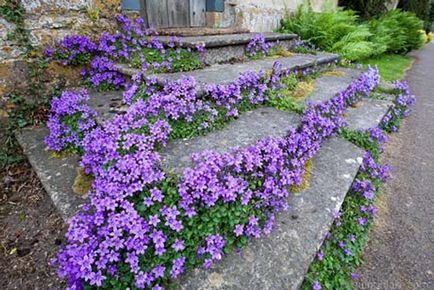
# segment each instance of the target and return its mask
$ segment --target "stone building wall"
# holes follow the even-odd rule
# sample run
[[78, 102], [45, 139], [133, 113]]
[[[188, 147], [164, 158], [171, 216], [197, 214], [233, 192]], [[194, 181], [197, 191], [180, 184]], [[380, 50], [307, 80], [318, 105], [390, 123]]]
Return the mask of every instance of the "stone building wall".
[[[35, 55], [46, 45], [52, 43], [57, 39], [61, 39], [66, 35], [71, 35], [76, 33], [93, 35], [105, 31], [109, 31], [114, 29], [114, 25], [113, 16], [117, 14], [121, 11], [121, 0], [21, 0], [21, 5], [25, 11], [25, 27], [29, 32], [30, 42], [35, 49]], [[0, 96], [12, 91], [24, 89], [26, 85], [26, 77], [28, 73], [28, 61], [32, 61], [32, 57], [24, 59], [22, 55], [23, 49], [12, 36], [15, 29], [15, 24], [7, 21], [0, 16]], [[50, 64], [44, 77], [48, 80], [59, 79], [63, 79], [71, 85], [78, 81], [79, 75], [78, 71], [55, 64]]]
[[[253, 32], [267, 32], [279, 27], [280, 20], [284, 17], [287, 12], [295, 11], [298, 6], [304, 2], [304, 0], [225, 0], [225, 14], [223, 26], [227, 25], [228, 23], [235, 22], [243, 28], [248, 29]], [[337, 0], [312, 0], [311, 3], [314, 10], [319, 12], [323, 7], [323, 5], [329, 5], [333, 7], [337, 6]], [[233, 20], [234, 15], [239, 19]]]
[[[29, 36], [32, 46], [36, 48], [35, 53], [47, 44], [53, 43], [56, 39], [60, 39], [67, 35], [78, 34], [98, 35], [103, 31], [110, 31], [115, 29], [115, 22], [113, 17], [122, 11], [122, 0], [18, 0], [25, 11], [25, 27], [29, 32]], [[304, 0], [225, 0], [225, 11], [219, 18], [219, 22], [214, 26], [223, 27], [242, 27], [254, 32], [261, 32], [270, 31], [278, 27], [280, 19], [285, 15], [286, 11], [293, 11]], [[11, 36], [15, 29], [15, 24], [7, 21], [0, 16], [0, 97], [14, 90], [21, 90], [27, 85], [28, 73], [28, 59], [24, 60], [22, 56], [23, 50]], [[43, 75], [47, 82], [62, 80], [66, 85], [71, 86], [78, 82], [79, 78], [78, 70], [51, 63]], [[312, 0], [313, 9], [319, 10], [325, 1], [335, 2], [338, 0]], [[7, 3], [7, 0], [0, 0], [0, 3]], [[138, 11], [129, 13], [137, 14]]]

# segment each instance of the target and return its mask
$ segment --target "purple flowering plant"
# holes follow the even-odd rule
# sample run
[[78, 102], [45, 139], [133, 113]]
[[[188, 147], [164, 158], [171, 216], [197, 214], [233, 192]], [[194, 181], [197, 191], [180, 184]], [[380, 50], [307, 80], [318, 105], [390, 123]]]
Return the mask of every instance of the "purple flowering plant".
[[47, 124], [49, 131], [49, 135], [45, 138], [45, 142], [49, 149], [58, 152], [62, 151], [72, 153], [77, 153], [82, 151], [82, 141], [84, 137], [96, 127], [96, 112], [90, 109], [86, 102], [89, 98], [86, 90], [83, 89], [77, 92], [69, 91], [65, 91], [58, 97], [53, 98], [51, 101], [51, 107]]
[[246, 47], [246, 55], [251, 58], [262, 58], [266, 56], [267, 56], [268, 52], [271, 47], [270, 43], [267, 42], [263, 33], [258, 33], [253, 35]]
[[[143, 96], [135, 97], [141, 85], [136, 85], [123, 97], [132, 105], [125, 114], [119, 115], [88, 133], [81, 142], [84, 152], [81, 163], [87, 173], [96, 177], [89, 195], [90, 200], [70, 222], [67, 234], [67, 243], [60, 251], [54, 264], [58, 267], [59, 276], [67, 278], [70, 289], [79, 289], [85, 287], [120, 288], [135, 287], [140, 289], [164, 286], [187, 269], [201, 265], [207, 268], [232, 249], [242, 247], [249, 238], [256, 238], [271, 232], [275, 212], [286, 210], [290, 185], [300, 185], [304, 171], [304, 164], [316, 154], [323, 140], [334, 134], [342, 124], [342, 115], [347, 105], [357, 99], [356, 95], [366, 95], [377, 83], [377, 70], [370, 69], [343, 92], [327, 102], [306, 108], [299, 127], [291, 129], [286, 137], [274, 138], [265, 138], [250, 146], [224, 153], [204, 152], [193, 156], [193, 166], [184, 170], [180, 176], [172, 176], [161, 169], [158, 149], [165, 145], [173, 129], [170, 122], [182, 120], [186, 123], [197, 114], [201, 114], [206, 104], [196, 95], [194, 79], [183, 79], [160, 86], [149, 79]], [[280, 77], [288, 73], [277, 64], [271, 74], [243, 75], [227, 93], [220, 93], [211, 99], [216, 107], [225, 109], [225, 115], [231, 114], [246, 102], [255, 105], [267, 102], [265, 90], [280, 87]]]
[[381, 128], [388, 132], [394, 132], [398, 130], [400, 126], [400, 121], [403, 117], [407, 117], [411, 111], [411, 107], [415, 104], [415, 96], [411, 94], [408, 84], [404, 81], [395, 81], [393, 85], [394, 92], [397, 96], [394, 101], [394, 106], [383, 119], [381, 123]]
[[170, 36], [165, 44], [158, 39], [158, 34], [153, 30], [145, 27], [143, 20], [139, 17], [133, 20], [123, 15], [119, 15], [115, 18], [118, 24], [118, 30], [111, 34], [106, 32], [102, 33], [96, 42], [92, 41], [89, 37], [82, 35], [67, 36], [53, 47], [49, 46], [45, 51], [46, 56], [65, 65], [89, 65], [88, 69], [83, 69], [82, 76], [87, 79], [87, 83], [100, 90], [120, 89], [125, 83], [125, 79], [118, 70], [116, 63], [128, 63], [137, 68], [153, 73], [188, 71], [204, 67], [203, 59], [204, 47], [198, 44], [195, 48], [184, 47], [180, 38]]
[[[271, 73], [245, 73], [232, 85], [208, 88], [205, 95], [211, 100], [212, 106], [198, 97], [194, 80], [186, 78], [160, 85], [148, 78], [143, 84], [133, 84], [123, 97], [131, 105], [126, 114], [118, 116], [98, 127], [87, 118], [95, 115], [81, 102], [87, 98], [84, 92], [71, 96], [65, 93], [59, 102], [68, 109], [53, 112], [53, 140], [74, 131], [75, 124], [69, 123], [64, 127], [54, 126], [64, 121], [62, 113], [78, 119], [79, 129], [89, 130], [82, 140], [76, 137], [76, 144], [82, 146], [84, 153], [81, 163], [87, 173], [96, 177], [89, 195], [90, 201], [71, 221], [67, 235], [68, 243], [60, 252], [56, 262], [61, 277], [67, 277], [71, 288], [80, 288], [84, 285], [108, 288], [115, 286], [141, 288], [163, 284], [184, 272], [184, 268], [202, 265], [208, 268], [232, 248], [244, 245], [248, 238], [270, 233], [274, 219], [274, 213], [287, 208], [286, 199], [291, 185], [300, 184], [305, 162], [315, 154], [324, 138], [330, 137], [342, 123], [341, 116], [347, 104], [359, 94], [365, 94], [375, 86], [375, 70], [369, 70], [344, 92], [328, 102], [306, 109], [301, 125], [284, 138], [266, 138], [249, 147], [221, 154], [209, 152], [193, 156], [194, 165], [179, 177], [172, 177], [161, 170], [158, 149], [166, 143], [176, 122], [190, 123], [197, 115], [206, 116], [208, 122], [213, 122], [222, 109], [227, 117], [236, 116], [243, 104], [258, 105], [267, 102], [266, 90], [279, 88], [281, 78], [289, 73], [282, 70], [277, 62]], [[61, 149], [65, 142], [60, 141], [57, 148]]]
[[366, 131], [352, 131], [345, 128], [340, 128], [340, 136], [366, 150], [357, 176], [352, 185], [351, 189], [345, 199], [340, 212], [335, 215], [335, 221], [328, 236], [310, 267], [302, 289], [340, 289], [351, 288], [351, 280], [357, 279], [358, 275], [355, 271], [357, 267], [361, 262], [361, 254], [367, 239], [368, 234], [377, 210], [375, 204], [381, 185], [391, 177], [388, 165], [380, 165], [379, 156], [383, 152], [381, 145], [388, 141], [385, 132], [395, 132], [399, 127], [400, 119], [408, 115], [410, 106], [414, 103], [415, 99], [410, 93], [408, 85], [398, 80], [395, 84], [395, 93], [396, 97], [393, 108], [385, 117], [378, 128], [372, 128]]
[[66, 36], [63, 40], [57, 41], [54, 48], [50, 46], [46, 48], [44, 53], [46, 57], [52, 58], [58, 61], [64, 65], [83, 65], [88, 63], [92, 57], [97, 51], [97, 45], [88, 37], [84, 35], [73, 35], [71, 36]]

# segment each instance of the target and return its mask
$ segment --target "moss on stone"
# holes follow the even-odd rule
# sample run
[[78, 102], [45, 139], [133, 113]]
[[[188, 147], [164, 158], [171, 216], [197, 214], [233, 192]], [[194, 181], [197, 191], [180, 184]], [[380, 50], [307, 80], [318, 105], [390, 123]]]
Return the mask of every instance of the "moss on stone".
[[93, 178], [91, 175], [87, 175], [84, 171], [84, 169], [80, 167], [77, 167], [76, 170], [77, 175], [72, 186], [73, 192], [79, 195], [84, 195], [88, 193], [91, 188], [92, 182], [93, 182]]
[[289, 190], [290, 192], [294, 193], [303, 191], [309, 188], [309, 181], [311, 176], [313, 165], [312, 159], [308, 159], [305, 165], [304, 172], [300, 185], [292, 185]]
[[336, 70], [330, 70], [325, 72], [324, 71], [323, 76], [330, 76], [341, 77], [345, 76], [345, 72]]

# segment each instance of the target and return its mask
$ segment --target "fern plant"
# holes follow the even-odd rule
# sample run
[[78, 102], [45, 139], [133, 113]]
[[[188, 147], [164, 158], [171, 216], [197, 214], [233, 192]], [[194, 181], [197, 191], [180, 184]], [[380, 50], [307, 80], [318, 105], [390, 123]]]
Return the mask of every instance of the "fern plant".
[[309, 3], [300, 5], [294, 13], [285, 17], [281, 22], [281, 32], [291, 32], [299, 35], [303, 40], [308, 42], [323, 50], [340, 54], [344, 58], [351, 61], [356, 61], [385, 53], [400, 53], [404, 54], [423, 45], [423, 37], [420, 31], [422, 28], [422, 21], [417, 18], [413, 13], [405, 12], [398, 10], [389, 11], [382, 16], [361, 23], [360, 19], [354, 12], [340, 8], [333, 10], [326, 10], [322, 12], [314, 12]]

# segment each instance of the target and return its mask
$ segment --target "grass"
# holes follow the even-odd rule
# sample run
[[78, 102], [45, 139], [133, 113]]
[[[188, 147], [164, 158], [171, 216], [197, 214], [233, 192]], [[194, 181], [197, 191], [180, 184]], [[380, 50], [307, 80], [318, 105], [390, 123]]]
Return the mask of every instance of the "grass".
[[367, 59], [360, 62], [365, 68], [368, 64], [372, 66], [377, 65], [379, 69], [382, 80], [390, 81], [402, 79], [406, 70], [410, 68], [413, 62], [412, 58], [408, 56], [399, 55], [395, 54], [384, 54], [379, 56], [372, 58]]

